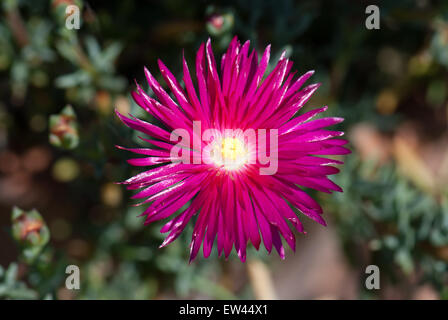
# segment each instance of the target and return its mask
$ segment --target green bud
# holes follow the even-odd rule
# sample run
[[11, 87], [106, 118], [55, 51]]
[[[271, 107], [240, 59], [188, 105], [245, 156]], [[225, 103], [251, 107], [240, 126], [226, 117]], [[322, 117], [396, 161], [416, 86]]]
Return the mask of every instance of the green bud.
[[206, 26], [207, 30], [211, 35], [215, 36], [219, 36], [229, 31], [233, 28], [234, 22], [234, 17], [232, 13], [228, 12], [229, 13], [216, 14], [216, 13], [211, 15], [207, 20]]
[[12, 235], [15, 241], [19, 244], [23, 258], [28, 263], [33, 262], [41, 252], [43, 248], [48, 242], [50, 238], [49, 230], [45, 222], [39, 212], [34, 209], [27, 212], [17, 207], [14, 207], [11, 214], [12, 224]]
[[68, 104], [60, 113], [61, 114], [51, 115], [49, 119], [49, 140], [51, 144], [57, 147], [65, 149], [73, 149], [77, 147], [79, 143], [78, 126], [75, 114], [73, 108]]

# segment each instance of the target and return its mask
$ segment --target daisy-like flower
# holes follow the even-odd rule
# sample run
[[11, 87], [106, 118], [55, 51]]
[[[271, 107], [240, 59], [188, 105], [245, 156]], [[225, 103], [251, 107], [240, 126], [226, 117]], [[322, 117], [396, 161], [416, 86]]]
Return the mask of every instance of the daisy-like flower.
[[275, 247], [282, 259], [285, 255], [282, 239], [295, 251], [295, 237], [290, 225], [299, 232], [305, 232], [296, 212], [301, 213], [323, 225], [322, 208], [302, 188], [309, 188], [328, 193], [343, 190], [326, 176], [339, 172], [333, 165], [343, 162], [321, 156], [348, 154], [349, 150], [343, 147], [348, 141], [339, 138], [344, 132], [324, 129], [344, 120], [335, 116], [310, 120], [328, 107], [316, 109], [296, 115], [320, 85], [315, 83], [301, 88], [314, 71], [295, 77], [295, 72], [291, 72], [292, 64], [283, 54], [272, 71], [264, 78], [270, 55], [269, 45], [259, 61], [256, 49], [249, 53], [249, 41], [241, 45], [235, 36], [222, 58], [219, 70], [215, 61], [210, 40], [200, 46], [196, 58], [196, 90], [187, 62], [183, 57], [183, 87], [160, 59], [157, 64], [171, 94], [167, 93], [145, 67], [145, 75], [155, 98], [146, 93], [138, 84], [132, 95], [137, 104], [160, 122], [160, 126], [117, 113], [126, 125], [149, 136], [140, 138], [151, 145], [147, 148], [119, 148], [147, 156], [127, 160], [132, 165], [150, 168], [123, 182], [131, 190], [142, 189], [132, 197], [150, 205], [141, 215], [146, 217], [145, 225], [166, 218], [171, 218], [160, 231], [168, 234], [161, 248], [177, 239], [191, 219], [195, 220], [190, 249], [190, 261], [196, 257], [202, 244], [204, 257], [209, 257], [215, 241], [219, 257], [223, 252], [227, 259], [234, 246], [241, 261], [245, 261], [248, 241], [258, 250], [262, 240], [268, 253]]

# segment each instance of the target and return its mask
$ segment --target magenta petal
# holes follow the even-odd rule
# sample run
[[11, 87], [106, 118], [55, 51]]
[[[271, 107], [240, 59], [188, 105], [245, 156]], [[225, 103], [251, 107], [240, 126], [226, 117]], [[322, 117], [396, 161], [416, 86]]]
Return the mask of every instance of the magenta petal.
[[116, 113], [121, 120], [129, 127], [136, 130], [149, 135], [153, 137], [159, 138], [165, 140], [169, 140], [169, 133], [162, 129], [156, 126], [144, 121], [137, 119], [131, 119], [121, 115], [117, 110]]
[[273, 244], [277, 251], [279, 255], [282, 260], [285, 259], [285, 253], [283, 245], [278, 231], [275, 227], [271, 226], [271, 231]]

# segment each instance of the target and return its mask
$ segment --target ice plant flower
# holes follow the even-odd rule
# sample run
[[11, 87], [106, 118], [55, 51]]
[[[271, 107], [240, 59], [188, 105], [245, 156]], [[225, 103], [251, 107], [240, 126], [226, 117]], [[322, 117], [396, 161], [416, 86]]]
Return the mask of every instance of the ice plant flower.
[[[144, 72], [154, 97], [150, 96], [137, 84], [132, 96], [138, 105], [159, 121], [160, 125], [146, 122], [132, 116], [117, 115], [127, 126], [149, 136], [140, 138], [149, 144], [149, 148], [133, 148], [117, 147], [145, 156], [127, 160], [132, 165], [150, 168], [122, 182], [131, 190], [142, 189], [132, 197], [150, 205], [141, 215], [146, 217], [145, 225], [161, 219], [171, 218], [160, 231], [168, 234], [161, 247], [165, 246], [177, 238], [193, 218], [195, 223], [190, 246], [190, 261], [196, 257], [202, 244], [204, 257], [208, 257], [216, 240], [218, 255], [228, 257], [234, 246], [239, 257], [244, 263], [249, 240], [258, 251], [261, 240], [269, 254], [274, 246], [282, 259], [285, 255], [282, 239], [295, 251], [295, 236], [288, 222], [299, 232], [305, 233], [297, 213], [301, 213], [325, 226], [321, 206], [304, 191], [304, 187], [328, 193], [343, 190], [326, 176], [338, 173], [338, 169], [332, 166], [343, 162], [321, 156], [348, 154], [349, 150], [343, 146], [348, 142], [339, 138], [344, 132], [324, 129], [344, 120], [337, 117], [311, 119], [326, 110], [325, 107], [297, 114], [320, 85], [315, 83], [302, 88], [314, 71], [297, 76], [291, 71], [293, 63], [283, 54], [272, 71], [264, 78], [270, 55], [270, 46], [268, 45], [259, 61], [256, 50], [249, 52], [249, 40], [241, 45], [236, 36], [222, 57], [219, 70], [213, 54], [210, 39], [199, 47], [195, 67], [197, 90], [193, 81], [187, 62], [183, 57], [183, 88], [162, 61], [158, 60], [160, 71], [171, 93], [167, 93], [145, 67]], [[255, 142], [243, 134], [249, 130], [257, 133]], [[263, 172], [271, 163], [266, 162], [266, 155], [269, 161], [277, 163], [273, 171]], [[214, 134], [204, 139], [205, 132], [212, 129]], [[192, 139], [185, 139], [185, 132]], [[270, 131], [274, 135], [262, 135]], [[175, 146], [179, 149], [173, 155]]]

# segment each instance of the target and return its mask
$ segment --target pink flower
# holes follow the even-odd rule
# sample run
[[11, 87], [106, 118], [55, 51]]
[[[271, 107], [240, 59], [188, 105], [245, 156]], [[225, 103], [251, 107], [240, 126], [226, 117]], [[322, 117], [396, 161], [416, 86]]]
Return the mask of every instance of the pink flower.
[[[305, 187], [329, 193], [343, 190], [327, 177], [340, 171], [331, 165], [343, 163], [338, 160], [325, 158], [320, 155], [343, 155], [351, 152], [342, 146], [348, 142], [338, 138], [344, 132], [326, 130], [325, 127], [342, 122], [343, 118], [331, 117], [310, 120], [328, 108], [324, 107], [295, 116], [319, 86], [314, 84], [301, 88], [314, 71], [297, 77], [291, 72], [292, 62], [282, 56], [271, 73], [263, 78], [270, 56], [270, 45], [265, 50], [259, 62], [256, 50], [249, 53], [249, 41], [241, 45], [235, 36], [222, 58], [219, 71], [209, 41], [199, 47], [196, 58], [197, 92], [186, 61], [183, 57], [183, 88], [161, 60], [157, 61], [163, 77], [175, 100], [168, 94], [145, 67], [145, 73], [148, 83], [157, 99], [150, 97], [137, 83], [137, 89], [132, 95], [137, 104], [162, 123], [163, 127], [117, 113], [121, 120], [129, 127], [148, 135], [151, 139], [140, 138], [153, 146], [149, 148], [122, 149], [148, 156], [127, 160], [133, 166], [149, 166], [150, 168], [123, 182], [131, 190], [142, 189], [132, 197], [145, 200], [141, 203], [151, 203], [141, 215], [146, 217], [145, 225], [161, 219], [171, 218], [160, 231], [168, 234], [161, 248], [175, 240], [195, 215], [196, 219], [191, 243], [190, 262], [195, 258], [202, 244], [204, 257], [209, 257], [216, 239], [218, 254], [228, 257], [234, 245], [240, 259], [245, 262], [248, 240], [258, 251], [262, 238], [266, 251], [271, 252], [273, 245], [283, 259], [285, 255], [281, 237], [295, 251], [295, 237], [287, 222], [300, 232], [304, 233], [303, 227], [292, 207], [324, 226], [321, 206], [300, 188]], [[255, 140], [249, 139], [243, 133], [255, 131]], [[214, 133], [210, 139], [204, 139], [205, 133], [212, 128]], [[186, 141], [185, 133], [192, 139]], [[228, 134], [226, 129], [234, 129]]]

